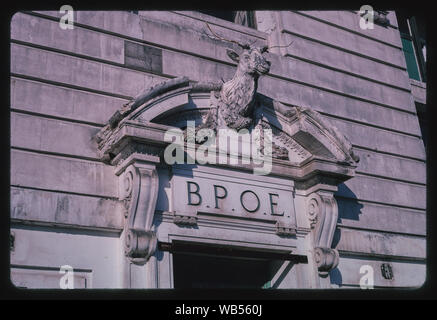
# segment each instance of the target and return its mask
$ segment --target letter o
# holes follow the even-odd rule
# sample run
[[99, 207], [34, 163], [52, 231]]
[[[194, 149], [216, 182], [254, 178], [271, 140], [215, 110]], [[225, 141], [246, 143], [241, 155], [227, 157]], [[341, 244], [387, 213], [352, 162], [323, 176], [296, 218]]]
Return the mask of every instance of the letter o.
[[[259, 209], [260, 205], [260, 201], [257, 195], [253, 191], [249, 190], [246, 190], [242, 192], [240, 196], [240, 202], [244, 209], [249, 212], [255, 212]], [[243, 202], [243, 198], [246, 193], [251, 193], [255, 196], [257, 201], [257, 205], [256, 208], [251, 210], [246, 207]]]

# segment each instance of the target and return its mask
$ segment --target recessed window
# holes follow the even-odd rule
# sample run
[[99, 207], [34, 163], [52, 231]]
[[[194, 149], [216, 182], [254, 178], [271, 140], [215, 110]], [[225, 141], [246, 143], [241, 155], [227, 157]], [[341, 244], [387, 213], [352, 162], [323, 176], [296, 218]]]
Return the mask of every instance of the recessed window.
[[422, 19], [419, 17], [413, 16], [407, 12], [400, 11], [396, 11], [399, 29], [401, 37], [403, 50], [405, 57], [407, 69], [410, 78], [419, 81], [426, 82], [426, 53], [425, 30], [425, 26]]
[[200, 12], [212, 16], [241, 25], [256, 29], [256, 25], [255, 16], [253, 11], [237, 11], [215, 10], [202, 10], [197, 12]]

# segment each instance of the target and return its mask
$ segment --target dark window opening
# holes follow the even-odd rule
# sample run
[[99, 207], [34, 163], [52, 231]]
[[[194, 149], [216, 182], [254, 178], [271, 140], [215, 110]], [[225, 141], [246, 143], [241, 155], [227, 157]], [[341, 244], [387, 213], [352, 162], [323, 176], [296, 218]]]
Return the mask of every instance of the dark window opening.
[[407, 69], [410, 78], [419, 81], [426, 82], [426, 59], [425, 22], [423, 18], [419, 16], [414, 16], [407, 12], [401, 10], [396, 12], [398, 23], [398, 27], [401, 35], [402, 45], [406, 61]]
[[212, 16], [241, 25], [256, 29], [256, 25], [255, 16], [253, 11], [237, 11], [215, 10], [201, 10], [197, 12], [200, 12]]

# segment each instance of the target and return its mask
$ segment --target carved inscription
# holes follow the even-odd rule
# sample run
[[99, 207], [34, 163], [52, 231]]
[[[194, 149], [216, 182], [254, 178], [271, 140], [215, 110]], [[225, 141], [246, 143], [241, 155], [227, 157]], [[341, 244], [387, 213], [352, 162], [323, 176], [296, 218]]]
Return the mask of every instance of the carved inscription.
[[199, 174], [199, 176], [174, 175], [172, 179], [172, 185], [174, 201], [174, 212], [175, 216], [197, 217], [193, 219], [184, 220], [180, 218], [175, 219], [175, 223], [195, 224], [199, 214], [226, 216], [247, 219], [268, 220], [272, 222], [280, 222], [278, 229], [278, 233], [285, 234], [294, 234], [296, 225], [293, 190], [293, 188], [290, 181], [283, 181], [283, 185], [250, 180], [240, 174], [239, 178], [229, 177], [225, 177], [217, 175]]
[[[255, 213], [260, 210], [261, 204], [260, 197], [254, 191], [250, 190], [244, 190], [240, 192], [239, 200], [239, 204], [246, 212], [251, 213]], [[202, 197], [200, 187], [196, 182], [192, 181], [186, 181], [187, 188], [187, 204], [190, 206], [200, 206], [202, 203]], [[214, 194], [214, 209], [221, 209], [220, 204], [221, 200], [227, 199], [228, 191], [225, 186], [213, 184]], [[280, 211], [277, 210], [279, 198], [279, 194], [269, 192], [268, 195], [270, 209], [269, 214], [273, 216], [284, 216], [285, 208]]]

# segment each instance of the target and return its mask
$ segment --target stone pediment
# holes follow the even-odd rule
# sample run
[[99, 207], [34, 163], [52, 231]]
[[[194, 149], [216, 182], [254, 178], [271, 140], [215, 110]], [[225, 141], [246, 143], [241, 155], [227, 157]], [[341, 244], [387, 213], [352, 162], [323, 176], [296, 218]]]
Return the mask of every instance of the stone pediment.
[[[164, 141], [165, 132], [172, 128], [185, 128], [188, 121], [194, 121], [197, 127], [205, 122], [212, 109], [216, 107], [222, 83], [192, 83], [185, 77], [180, 77], [163, 82], [137, 96], [113, 114], [108, 123], [97, 136], [101, 158], [108, 163], [117, 164], [134, 152], [144, 153], [158, 157], [162, 157], [162, 151], [168, 143]], [[329, 124], [319, 113], [308, 107], [285, 105], [261, 94], [257, 93], [255, 97], [254, 123], [252, 127], [258, 126], [272, 130], [272, 142], [277, 148], [272, 151], [273, 163], [273, 174], [288, 176], [298, 181], [304, 181], [317, 174], [335, 177], [340, 182], [353, 176], [356, 163], [359, 159], [353, 153], [351, 144], [337, 129]]]
[[[342, 134], [311, 107], [299, 106], [288, 106], [257, 92], [258, 77], [270, 71], [270, 63], [264, 55], [268, 48], [260, 48], [239, 44], [243, 50], [240, 54], [228, 49], [228, 56], [238, 64], [234, 78], [224, 83], [192, 83], [185, 77], [168, 80], [146, 90], [117, 110], [96, 136], [100, 156], [103, 161], [115, 166], [115, 174], [119, 177], [120, 199], [125, 205], [125, 254], [133, 263], [144, 264], [155, 253], [157, 240], [153, 224], [159, 186], [158, 165], [172, 172], [173, 203], [179, 203], [178, 209], [173, 212], [174, 223], [196, 225], [198, 211], [211, 211], [211, 204], [201, 208], [200, 191], [209, 188], [216, 175], [223, 176], [225, 171], [232, 172], [228, 179], [240, 175], [240, 182], [228, 181], [226, 185], [214, 185], [215, 199], [224, 199], [230, 189], [229, 199], [241, 192], [239, 200], [242, 206], [238, 211], [238, 216], [251, 219], [256, 217], [251, 214], [270, 201], [270, 211], [276, 224], [276, 235], [281, 236], [296, 236], [298, 228], [303, 235], [311, 233], [312, 255], [320, 276], [325, 277], [338, 263], [339, 253], [331, 247], [338, 215], [338, 211], [334, 195], [338, 184], [353, 177], [358, 159], [353, 153], [351, 144]], [[260, 183], [280, 178], [289, 188], [281, 193], [269, 193], [270, 199], [264, 191], [270, 186], [260, 186], [257, 192], [264, 195], [263, 201], [251, 190], [240, 190], [247, 182], [252, 183], [257, 179]], [[177, 174], [177, 166], [182, 157], [182, 166], [198, 163], [203, 170], [219, 170], [205, 179], [190, 180]], [[199, 202], [186, 201], [180, 196], [184, 185], [195, 186], [195, 190], [187, 189], [188, 195], [197, 195]], [[300, 220], [305, 213], [310, 223], [309, 227], [297, 227], [296, 211]], [[254, 208], [245, 207], [243, 198], [249, 194], [253, 196], [251, 202], [260, 204]], [[237, 197], [231, 201], [232, 207], [221, 209], [211, 214], [221, 214], [232, 211], [238, 201]], [[276, 218], [275, 207], [282, 207], [285, 217]], [[205, 161], [205, 150], [208, 155], [210, 150], [214, 150], [212, 158]], [[262, 177], [247, 175], [247, 171], [268, 176]], [[258, 213], [264, 215], [269, 209], [265, 208]], [[227, 136], [229, 132], [240, 133], [235, 136]], [[294, 200], [300, 208], [294, 211]], [[261, 171], [258, 163], [263, 159]], [[218, 189], [222, 191], [221, 195], [216, 194]]]

